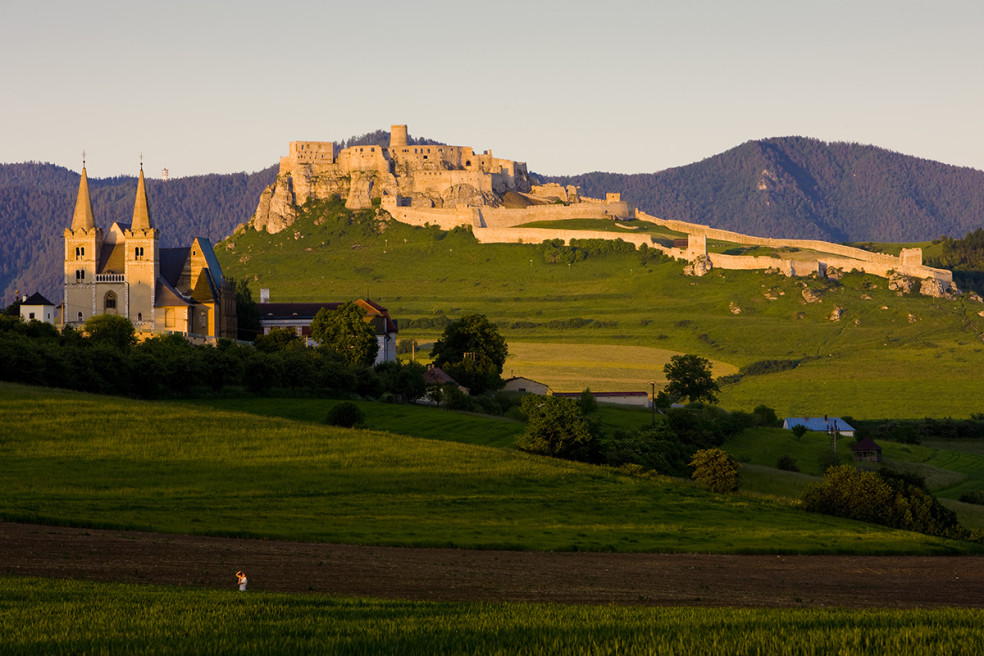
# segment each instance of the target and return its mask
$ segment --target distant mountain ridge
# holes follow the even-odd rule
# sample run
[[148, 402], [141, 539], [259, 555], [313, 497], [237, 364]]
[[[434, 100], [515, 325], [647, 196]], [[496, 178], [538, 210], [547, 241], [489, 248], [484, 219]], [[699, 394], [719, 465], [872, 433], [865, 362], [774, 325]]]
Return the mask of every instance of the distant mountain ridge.
[[[575, 176], [537, 176], [544, 180], [578, 185], [586, 196], [603, 197], [608, 192], [621, 192], [624, 199], [655, 216], [710, 225], [753, 235], [819, 239], [835, 242], [866, 241], [920, 242], [944, 235], [961, 237], [984, 224], [984, 171], [952, 166], [859, 144], [825, 142], [801, 136], [750, 141], [697, 163], [650, 174], [587, 173]], [[57, 303], [60, 298], [63, 261], [62, 234], [71, 221], [80, 174], [63, 167], [41, 163], [0, 164], [0, 302], [11, 303], [15, 289], [28, 294], [39, 291]], [[162, 248], [189, 243], [194, 236], [205, 236], [215, 242], [229, 235], [237, 225], [249, 219], [264, 188], [276, 180], [277, 166], [253, 173], [217, 174], [147, 181], [152, 217], [162, 232]], [[97, 224], [106, 230], [113, 221], [130, 222], [137, 178], [121, 176], [88, 180]], [[340, 142], [350, 145], [388, 142], [388, 131], [378, 131]], [[426, 138], [418, 143], [438, 143]]]
[[748, 142], [696, 163], [651, 174], [621, 174], [597, 172], [571, 176], [539, 176], [547, 181], [578, 185], [585, 196], [604, 197], [605, 192], [620, 191], [623, 198], [654, 216], [704, 224], [758, 236], [820, 239], [837, 243], [855, 241], [903, 242], [927, 241], [945, 234], [959, 238], [984, 224], [984, 172], [904, 155], [877, 147], [850, 143], [829, 143], [806, 137], [783, 137]]

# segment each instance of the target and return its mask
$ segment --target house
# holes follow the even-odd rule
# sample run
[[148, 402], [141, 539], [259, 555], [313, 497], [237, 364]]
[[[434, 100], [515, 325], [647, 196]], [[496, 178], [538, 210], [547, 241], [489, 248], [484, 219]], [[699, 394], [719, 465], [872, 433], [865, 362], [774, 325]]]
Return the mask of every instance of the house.
[[525, 377], [511, 377], [505, 381], [503, 390], [507, 391], [540, 395], [548, 395], [552, 392], [547, 385]]
[[881, 462], [881, 456], [882, 448], [874, 442], [871, 438], [866, 437], [861, 440], [851, 445], [852, 454], [854, 462]]
[[466, 395], [470, 394], [469, 388], [464, 387], [459, 384], [449, 375], [440, 368], [429, 364], [424, 374], [424, 381], [428, 388], [442, 387], [449, 383], [456, 385], [459, 391]]
[[[272, 328], [290, 328], [313, 344], [310, 335], [310, 326], [316, 314], [323, 308], [331, 311], [342, 307], [345, 303], [335, 302], [291, 303], [278, 303], [262, 302], [262, 299], [268, 298], [268, 289], [261, 292], [261, 303], [257, 306], [260, 312], [260, 326], [263, 334], [268, 334]], [[372, 323], [379, 346], [375, 364], [397, 360], [396, 347], [397, 324], [390, 316], [385, 308], [370, 300], [359, 299], [354, 302], [366, 312], [367, 320]]]
[[[648, 393], [642, 391], [638, 392], [590, 392], [598, 404], [611, 405], [634, 406], [646, 408], [651, 407], [651, 403]], [[580, 392], [572, 392], [570, 393], [555, 393], [552, 395], [568, 398], [579, 399], [582, 393]]]
[[806, 426], [807, 430], [817, 432], [836, 432], [843, 436], [849, 437], [853, 437], [856, 430], [845, 421], [839, 417], [825, 417], [793, 417], [785, 418], [783, 424], [783, 428], [790, 430], [798, 425], [802, 425]]
[[35, 320], [51, 324], [57, 326], [56, 312], [57, 307], [38, 292], [29, 297], [24, 296], [20, 307], [20, 316], [25, 322]]
[[188, 247], [160, 248], [160, 233], [152, 219], [142, 166], [140, 172], [131, 224], [114, 222], [107, 232], [96, 226], [89, 194], [86, 169], [83, 163], [77, 200], [71, 225], [64, 230], [64, 295], [62, 320], [65, 325], [78, 327], [94, 315], [107, 314], [122, 316], [130, 320], [138, 334], [175, 333], [207, 341], [223, 337], [235, 339], [237, 331], [235, 291], [232, 283], [224, 278], [210, 241], [198, 237]]

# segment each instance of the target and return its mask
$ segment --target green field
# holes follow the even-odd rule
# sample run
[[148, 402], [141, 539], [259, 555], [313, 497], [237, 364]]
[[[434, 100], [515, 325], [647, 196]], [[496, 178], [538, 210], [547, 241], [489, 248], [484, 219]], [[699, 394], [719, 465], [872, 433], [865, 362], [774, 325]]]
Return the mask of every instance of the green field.
[[0, 578], [0, 652], [13, 655], [102, 654], [393, 654], [430, 656], [436, 654], [510, 655], [515, 654], [654, 654], [805, 655], [828, 654], [975, 654], [981, 649], [981, 611], [969, 609], [902, 610], [671, 608], [565, 606], [537, 604], [437, 603], [354, 599], [313, 595], [225, 592], [49, 580]]
[[[478, 244], [468, 230], [442, 231], [363, 219], [350, 222], [319, 214], [320, 205], [302, 215], [291, 229], [274, 235], [247, 230], [219, 244], [216, 251], [226, 274], [249, 281], [256, 297], [260, 287], [270, 288], [272, 301], [342, 300], [368, 296], [384, 305], [398, 321], [481, 312], [497, 323], [508, 343], [647, 347], [674, 353], [695, 353], [734, 368], [769, 359], [800, 359], [797, 369], [768, 375], [748, 376], [722, 390], [723, 407], [746, 410], [764, 402], [783, 416], [846, 415], [862, 418], [964, 417], [983, 410], [979, 373], [984, 361], [984, 305], [964, 299], [951, 300], [899, 295], [887, 289], [887, 280], [849, 272], [840, 283], [757, 272], [715, 271], [699, 279], [682, 275], [683, 263], [645, 258], [638, 253], [592, 256], [571, 265], [547, 264], [535, 245]], [[561, 379], [563, 389], [603, 389], [605, 375], [573, 372]], [[403, 328], [399, 338], [432, 341], [438, 332]], [[508, 366], [505, 374], [537, 378], [538, 367]], [[805, 285], [821, 293], [821, 303], [806, 303], [802, 294]], [[616, 384], [638, 384], [642, 378], [620, 373]], [[835, 306], [845, 311], [839, 322], [828, 319]]]
[[0, 489], [2, 519], [68, 525], [346, 543], [481, 548], [647, 552], [790, 553], [978, 553], [979, 546], [801, 512], [788, 503], [745, 495], [714, 495], [685, 480], [627, 476], [607, 468], [528, 455], [514, 450], [364, 430], [339, 429], [302, 421], [220, 410], [183, 403], [142, 402], [4, 384], [0, 407], [4, 485]]

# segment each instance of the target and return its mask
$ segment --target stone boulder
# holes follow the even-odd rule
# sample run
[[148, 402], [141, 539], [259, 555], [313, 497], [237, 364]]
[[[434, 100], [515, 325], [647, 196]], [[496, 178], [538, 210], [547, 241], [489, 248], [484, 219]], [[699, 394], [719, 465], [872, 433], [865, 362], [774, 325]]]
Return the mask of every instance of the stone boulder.
[[844, 309], [838, 306], [832, 310], [832, 311], [828, 318], [831, 322], [836, 322], [840, 321], [844, 313]]
[[818, 303], [822, 302], [822, 298], [820, 293], [808, 287], [803, 287], [802, 294], [803, 298], [806, 303]]
[[892, 291], [896, 291], [898, 295], [909, 294], [913, 292], [919, 281], [914, 277], [892, 272], [889, 278], [888, 285], [888, 289]]
[[712, 265], [710, 259], [707, 255], [699, 255], [691, 262], [686, 265], [683, 271], [684, 275], [700, 277], [705, 275], [712, 270]]

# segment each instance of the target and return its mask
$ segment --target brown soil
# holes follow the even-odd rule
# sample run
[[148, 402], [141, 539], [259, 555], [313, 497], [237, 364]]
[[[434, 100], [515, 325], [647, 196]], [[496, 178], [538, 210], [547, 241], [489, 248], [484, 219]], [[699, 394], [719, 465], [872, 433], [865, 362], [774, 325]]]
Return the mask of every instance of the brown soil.
[[676, 555], [648, 554], [558, 553], [376, 547], [253, 540], [0, 523], [0, 575], [32, 576], [235, 589], [235, 572], [243, 568], [248, 574], [250, 591], [309, 592], [366, 597], [442, 601], [510, 601], [638, 605], [693, 605], [759, 607], [895, 607], [984, 606], [984, 557], [955, 556], [937, 557]]

